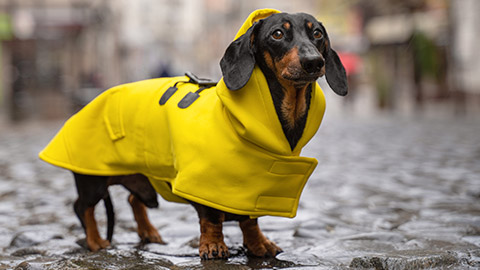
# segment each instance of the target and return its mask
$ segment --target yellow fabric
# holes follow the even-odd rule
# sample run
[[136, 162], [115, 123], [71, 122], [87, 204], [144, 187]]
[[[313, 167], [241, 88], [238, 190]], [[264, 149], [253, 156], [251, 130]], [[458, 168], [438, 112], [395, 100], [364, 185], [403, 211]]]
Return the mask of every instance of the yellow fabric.
[[260, 9], [251, 13], [238, 31], [234, 39], [235, 40], [247, 32], [248, 29], [256, 22], [262, 19], [264, 19], [273, 14], [277, 13], [281, 13], [280, 11], [273, 9]]
[[317, 83], [313, 83], [311, 104], [304, 133], [294, 151], [290, 149], [277, 116], [265, 77], [257, 66], [245, 88], [235, 91], [229, 91], [221, 79], [217, 86], [202, 91], [199, 98], [186, 109], [179, 108], [178, 103], [187, 93], [196, 91], [199, 86], [188, 83], [179, 83], [177, 92], [162, 106], [158, 103], [164, 92], [178, 81], [188, 81], [186, 77], [152, 79], [118, 86], [106, 91], [69, 119], [49, 144], [39, 155], [42, 160], [78, 173], [96, 175], [122, 175], [140, 173], [146, 175], [159, 194], [166, 200], [178, 202], [189, 200], [231, 213], [256, 217], [266, 215], [292, 217], [296, 215], [300, 195], [306, 182], [318, 163], [315, 158], [299, 157], [300, 150], [316, 132], [321, 122], [325, 108], [324, 95]]

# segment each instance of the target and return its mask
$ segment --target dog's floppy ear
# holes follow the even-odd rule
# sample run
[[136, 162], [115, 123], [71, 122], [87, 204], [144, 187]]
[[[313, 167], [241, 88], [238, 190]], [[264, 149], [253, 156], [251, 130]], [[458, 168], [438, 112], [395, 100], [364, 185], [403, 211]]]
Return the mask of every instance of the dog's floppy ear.
[[237, 90], [245, 86], [249, 79], [253, 71], [255, 65], [254, 46], [255, 31], [261, 23], [260, 20], [247, 30], [248, 31], [230, 44], [220, 62], [220, 66], [222, 71], [224, 82], [229, 90]]
[[348, 92], [348, 88], [347, 81], [346, 72], [343, 65], [340, 60], [337, 53], [331, 48], [331, 44], [328, 35], [324, 26], [320, 22], [320, 24], [325, 35], [325, 46], [326, 46], [324, 54], [325, 61], [326, 77], [327, 82], [333, 91], [337, 94], [341, 96], [345, 96]]

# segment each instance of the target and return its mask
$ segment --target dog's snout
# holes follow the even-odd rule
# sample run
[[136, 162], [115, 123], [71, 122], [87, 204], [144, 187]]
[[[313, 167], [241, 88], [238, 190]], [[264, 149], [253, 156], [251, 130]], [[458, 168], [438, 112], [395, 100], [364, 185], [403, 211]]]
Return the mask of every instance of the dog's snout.
[[306, 72], [311, 74], [314, 73], [320, 72], [323, 66], [324, 66], [324, 62], [323, 58], [319, 55], [311, 55], [313, 56], [308, 56], [302, 57], [300, 62], [301, 62], [302, 67]]

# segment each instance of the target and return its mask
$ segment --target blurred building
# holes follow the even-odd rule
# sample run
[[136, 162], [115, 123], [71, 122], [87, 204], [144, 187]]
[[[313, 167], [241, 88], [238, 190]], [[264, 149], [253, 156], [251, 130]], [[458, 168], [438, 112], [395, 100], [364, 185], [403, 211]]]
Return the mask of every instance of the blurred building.
[[[64, 118], [109, 87], [122, 83], [154, 77], [181, 75], [186, 71], [191, 71], [202, 77], [217, 79], [221, 77], [219, 61], [246, 16], [255, 9], [269, 7], [288, 12], [305, 12], [317, 16], [327, 28], [334, 47], [346, 63], [353, 97], [358, 89], [370, 89], [381, 106], [394, 107], [403, 100], [411, 106], [438, 98], [450, 99], [458, 93], [478, 93], [477, 71], [479, 61], [474, 61], [478, 56], [474, 45], [479, 35], [470, 35], [478, 31], [476, 13], [479, 7], [476, 0], [387, 0], [383, 1], [363, 0], [330, 1], [326, 0], [267, 0], [251, 1], [217, 0], [0, 0], [0, 117], [15, 120], [29, 119]], [[466, 14], [465, 20], [460, 20], [460, 14]]]
[[365, 17], [365, 32], [370, 44], [368, 52], [372, 77], [372, 84], [376, 90], [379, 106], [387, 108], [409, 107], [417, 110], [432, 104], [452, 104], [455, 112], [478, 112], [480, 101], [480, 81], [478, 75], [480, 71], [480, 55], [476, 47], [479, 36], [479, 20], [477, 15], [480, 11], [480, 2], [475, 0], [450, 0], [372, 1], [365, 0], [359, 2]]
[[12, 120], [19, 120], [33, 117], [42, 118], [57, 117], [66, 113], [70, 109], [66, 100], [73, 97], [76, 89], [90, 89], [118, 81], [121, 75], [119, 60], [121, 55], [118, 39], [117, 23], [112, 23], [118, 19], [106, 1], [84, 0], [1, 0], [0, 5], [0, 13], [9, 23], [9, 35], [2, 38], [1, 50], [2, 54], [0, 102], [2, 111]]
[[456, 95], [458, 106], [458, 110], [463, 111], [468, 111], [471, 107], [480, 107], [480, 51], [477, 44], [480, 44], [480, 18], [478, 15], [480, 12], [480, 1], [474, 0], [452, 0], [451, 3], [450, 15], [452, 24], [451, 27], [451, 55], [452, 61], [450, 67], [451, 86]]
[[446, 98], [449, 93], [447, 79], [447, 66], [449, 22], [447, 4], [446, 0], [418, 1], [390, 1], [370, 3], [370, 7], [366, 14], [365, 32], [370, 44], [369, 53], [373, 83], [376, 90], [378, 99], [378, 105], [383, 108], [392, 108], [401, 106], [401, 101], [411, 99], [407, 104], [412, 104], [418, 108], [422, 106], [427, 99], [437, 99]]
[[177, 0], [138, 0], [134, 1], [120, 0], [0, 0], [0, 39], [1, 44], [0, 97], [0, 115], [15, 121], [25, 119], [63, 118], [72, 113], [72, 107], [80, 107], [105, 89], [117, 84], [164, 75], [181, 75], [186, 71], [193, 71], [199, 75], [216, 79], [220, 78], [219, 60], [241, 23], [251, 11], [258, 8], [271, 7], [286, 11], [305, 11], [314, 13], [315, 1], [307, 0], [297, 2], [287, 1]]

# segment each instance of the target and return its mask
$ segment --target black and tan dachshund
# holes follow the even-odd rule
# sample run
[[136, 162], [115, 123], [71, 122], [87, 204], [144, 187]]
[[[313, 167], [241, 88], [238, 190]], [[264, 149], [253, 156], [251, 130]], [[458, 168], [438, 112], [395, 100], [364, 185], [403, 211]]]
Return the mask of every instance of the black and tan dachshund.
[[[327, 82], [336, 93], [342, 96], [347, 95], [347, 88], [345, 71], [336, 52], [332, 49], [328, 35], [323, 25], [310, 15], [301, 13], [297, 14], [278, 13], [257, 22], [243, 35], [229, 45], [220, 63], [225, 83], [229, 89], [239, 89], [247, 82], [256, 64], [266, 77], [269, 88], [280, 123], [291, 148], [294, 149], [304, 130], [311, 99], [312, 85], [319, 77], [326, 75]], [[74, 174], [79, 197], [73, 206], [85, 230], [88, 248], [94, 251], [109, 246], [113, 232], [113, 210], [108, 191], [108, 185], [120, 184], [127, 188], [131, 193], [128, 199], [132, 207], [135, 219], [138, 225], [138, 234], [143, 242], [163, 243], [162, 238], [147, 217], [146, 207], [158, 207], [157, 194], [146, 177], [140, 174], [113, 177]], [[201, 231], [199, 254], [202, 259], [228, 258], [229, 252], [223, 240], [222, 223], [231, 220], [238, 221], [244, 237], [244, 243], [249, 255], [261, 257], [274, 257], [282, 250], [264, 236], [257, 223], [257, 219], [225, 212], [191, 202], [199, 215]], [[94, 206], [103, 199], [107, 208], [108, 224], [107, 240], [102, 239], [99, 234], [94, 216]]]

